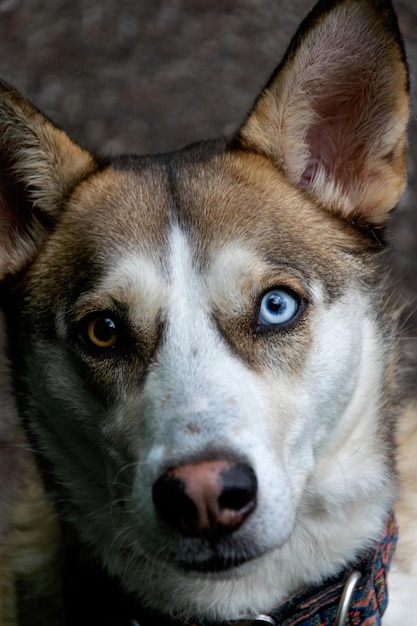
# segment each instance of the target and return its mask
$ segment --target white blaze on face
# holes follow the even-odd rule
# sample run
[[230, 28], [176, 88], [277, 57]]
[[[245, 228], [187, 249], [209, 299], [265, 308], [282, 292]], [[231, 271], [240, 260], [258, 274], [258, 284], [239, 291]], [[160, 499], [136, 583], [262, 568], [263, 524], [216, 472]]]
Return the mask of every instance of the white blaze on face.
[[267, 412], [267, 400], [264, 396], [264, 382], [232, 353], [212, 318], [206, 283], [193, 265], [190, 248], [184, 235], [177, 227], [171, 232], [169, 263], [166, 274], [166, 282], [161, 302], [164, 330], [155, 361], [152, 365], [145, 384], [141, 401], [144, 438], [136, 479], [138, 498], [142, 498], [140, 485], [152, 483], [166, 468], [213, 456], [242, 460], [251, 464], [258, 478], [258, 510], [250, 519], [254, 532], [262, 535], [262, 542], [271, 546], [278, 545], [287, 539], [293, 525], [294, 513], [288, 479], [280, 459], [280, 452], [272, 448], [264, 416]]

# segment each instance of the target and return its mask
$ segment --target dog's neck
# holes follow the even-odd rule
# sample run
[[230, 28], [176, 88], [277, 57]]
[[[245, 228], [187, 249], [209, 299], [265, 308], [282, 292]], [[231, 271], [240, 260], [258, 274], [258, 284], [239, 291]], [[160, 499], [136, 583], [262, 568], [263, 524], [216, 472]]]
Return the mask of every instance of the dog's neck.
[[267, 614], [247, 617], [232, 621], [212, 622], [193, 620], [186, 622], [154, 615], [141, 615], [139, 619], [131, 622], [131, 626], [268, 626], [313, 626], [317, 624], [321, 626], [341, 626], [346, 623], [357, 626], [367, 623], [370, 618], [374, 619], [373, 623], [379, 625], [387, 604], [387, 576], [397, 539], [397, 526], [394, 516], [391, 512], [387, 519], [380, 542], [363, 554], [358, 561], [349, 565], [339, 576], [326, 580], [321, 586], [311, 586], [296, 594]]

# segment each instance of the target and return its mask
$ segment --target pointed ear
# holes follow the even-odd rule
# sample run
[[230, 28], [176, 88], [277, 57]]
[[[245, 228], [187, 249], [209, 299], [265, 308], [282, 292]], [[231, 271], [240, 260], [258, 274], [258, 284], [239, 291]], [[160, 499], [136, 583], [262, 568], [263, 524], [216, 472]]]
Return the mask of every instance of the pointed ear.
[[390, 0], [322, 0], [303, 23], [295, 36], [283, 61], [270, 80], [235, 139], [242, 148], [258, 152], [272, 159], [292, 183], [306, 191], [316, 202], [346, 218], [370, 225], [382, 226], [391, 210], [401, 197], [406, 181], [405, 153], [408, 112], [408, 76], [403, 46], [394, 12]]
[[49, 230], [59, 216], [64, 201], [78, 183], [97, 169], [97, 164], [91, 155], [72, 142], [69, 138], [8, 84], [0, 81], [0, 280], [8, 273], [14, 273], [20, 270], [30, 259], [44, 240]]

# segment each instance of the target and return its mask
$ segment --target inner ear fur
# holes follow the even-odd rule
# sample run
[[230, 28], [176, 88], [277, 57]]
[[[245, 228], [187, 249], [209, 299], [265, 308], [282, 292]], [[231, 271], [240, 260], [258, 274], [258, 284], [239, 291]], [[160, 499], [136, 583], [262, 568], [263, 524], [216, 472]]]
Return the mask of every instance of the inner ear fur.
[[65, 198], [78, 183], [93, 173], [97, 168], [97, 164], [93, 156], [71, 141], [65, 133], [57, 127], [7, 83], [0, 81], [0, 280], [7, 274], [18, 272], [33, 255], [59, 216]]
[[322, 0], [298, 29], [282, 62], [271, 78], [235, 139], [242, 148], [258, 152], [273, 160], [290, 182], [301, 188], [318, 203], [347, 219], [380, 227], [386, 222], [387, 216], [402, 195], [406, 180], [405, 150], [408, 113], [408, 75], [403, 44], [390, 0]]

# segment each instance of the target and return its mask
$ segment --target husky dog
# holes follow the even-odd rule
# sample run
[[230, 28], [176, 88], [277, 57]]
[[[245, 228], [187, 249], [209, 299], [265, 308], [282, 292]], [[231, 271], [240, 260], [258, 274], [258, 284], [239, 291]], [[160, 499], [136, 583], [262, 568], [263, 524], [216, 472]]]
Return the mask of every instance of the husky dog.
[[396, 339], [399, 310], [386, 277], [389, 269], [383, 243], [383, 229], [406, 184], [405, 152], [408, 111], [408, 76], [401, 37], [390, 0], [322, 0], [300, 26], [285, 56], [238, 131], [230, 138], [195, 145], [166, 156], [98, 158], [77, 145], [7, 84], [0, 85], [1, 232], [0, 267], [2, 309], [5, 317], [14, 400], [61, 524], [67, 567], [64, 582], [67, 624], [165, 625], [264, 624], [379, 625], [387, 603], [386, 579], [399, 532], [399, 542], [390, 573], [390, 603], [383, 619], [384, 626], [412, 624], [417, 613], [417, 501], [416, 490], [417, 420], [414, 406], [406, 407], [401, 388], [401, 361]]

